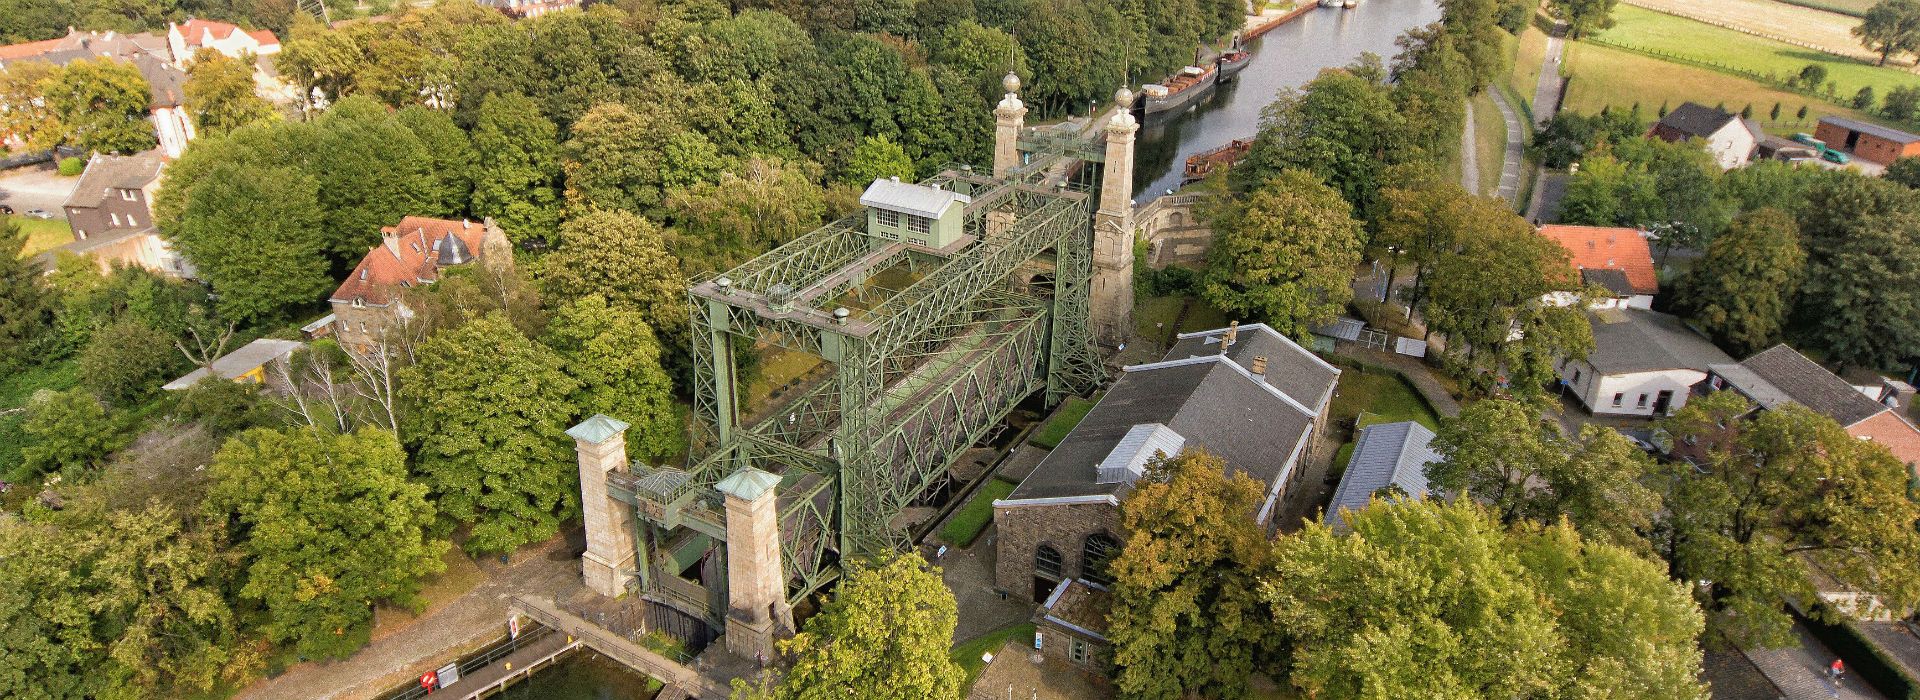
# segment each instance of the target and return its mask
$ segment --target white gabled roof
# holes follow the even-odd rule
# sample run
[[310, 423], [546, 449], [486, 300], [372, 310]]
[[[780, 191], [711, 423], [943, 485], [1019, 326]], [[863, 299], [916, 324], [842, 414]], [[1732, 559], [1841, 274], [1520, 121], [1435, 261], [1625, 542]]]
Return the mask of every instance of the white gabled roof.
[[859, 201], [862, 205], [930, 218], [940, 218], [949, 207], [956, 202], [963, 204], [971, 202], [970, 197], [949, 190], [886, 178], [875, 180], [865, 191]]
[[1132, 426], [1110, 452], [1097, 466], [1097, 483], [1133, 482], [1143, 474], [1146, 463], [1157, 455], [1172, 457], [1178, 455], [1185, 442], [1185, 437], [1162, 423], [1142, 423]]

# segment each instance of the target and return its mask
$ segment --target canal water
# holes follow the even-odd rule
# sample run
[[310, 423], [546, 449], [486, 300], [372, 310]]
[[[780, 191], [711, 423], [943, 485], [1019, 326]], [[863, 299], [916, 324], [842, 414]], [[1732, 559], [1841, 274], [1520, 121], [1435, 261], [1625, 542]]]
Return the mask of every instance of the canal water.
[[1253, 43], [1254, 61], [1232, 81], [1217, 88], [1203, 103], [1170, 118], [1159, 115], [1145, 123], [1136, 146], [1135, 200], [1142, 203], [1179, 186], [1187, 157], [1224, 145], [1235, 139], [1251, 138], [1257, 131], [1261, 112], [1283, 88], [1297, 88], [1314, 78], [1324, 68], [1346, 66], [1368, 51], [1388, 60], [1398, 51], [1393, 41], [1408, 29], [1440, 20], [1440, 10], [1435, 0], [1362, 0], [1356, 9], [1317, 8], [1269, 32]]
[[583, 648], [570, 653], [553, 666], [535, 672], [531, 677], [508, 686], [502, 693], [492, 696], [492, 700], [649, 700], [657, 695], [658, 687], [650, 687], [648, 678], [588, 649]]

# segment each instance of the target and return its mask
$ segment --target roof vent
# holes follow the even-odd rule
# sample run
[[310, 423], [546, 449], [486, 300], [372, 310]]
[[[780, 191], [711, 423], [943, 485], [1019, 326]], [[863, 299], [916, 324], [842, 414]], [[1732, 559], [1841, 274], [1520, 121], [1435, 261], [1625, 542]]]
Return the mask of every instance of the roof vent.
[[1156, 457], [1170, 457], [1178, 454], [1184, 445], [1185, 438], [1165, 425], [1158, 423], [1145, 423], [1133, 425], [1102, 461], [1096, 465], [1097, 483], [1105, 484], [1118, 483], [1132, 483], [1144, 474], [1145, 465]]

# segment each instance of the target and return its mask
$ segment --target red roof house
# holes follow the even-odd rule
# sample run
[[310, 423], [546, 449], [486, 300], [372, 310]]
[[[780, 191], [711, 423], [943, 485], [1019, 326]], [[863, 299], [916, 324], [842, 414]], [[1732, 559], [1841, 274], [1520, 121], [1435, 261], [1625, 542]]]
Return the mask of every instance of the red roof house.
[[1650, 308], [1653, 296], [1658, 293], [1658, 282], [1649, 244], [1641, 232], [1631, 228], [1561, 225], [1544, 225], [1539, 230], [1541, 234], [1559, 243], [1569, 254], [1571, 264], [1580, 275], [1584, 284], [1606, 288], [1629, 308]]
[[492, 221], [448, 220], [408, 216], [394, 226], [382, 228], [382, 243], [371, 250], [328, 299], [335, 311], [336, 333], [344, 346], [365, 347], [378, 338], [395, 314], [407, 314], [399, 299], [405, 289], [435, 282], [444, 267], [464, 264], [492, 255], [511, 256], [511, 249], [501, 229]]

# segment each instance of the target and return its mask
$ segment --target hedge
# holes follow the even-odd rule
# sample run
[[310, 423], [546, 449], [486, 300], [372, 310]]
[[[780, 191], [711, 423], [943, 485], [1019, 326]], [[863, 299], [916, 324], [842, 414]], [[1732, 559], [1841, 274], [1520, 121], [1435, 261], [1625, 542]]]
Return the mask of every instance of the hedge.
[[1902, 670], [1899, 664], [1884, 654], [1880, 648], [1865, 637], [1851, 621], [1832, 624], [1789, 610], [1809, 629], [1811, 633], [1844, 661], [1849, 674], [1864, 681], [1885, 696], [1898, 700], [1920, 700], [1920, 684]]

